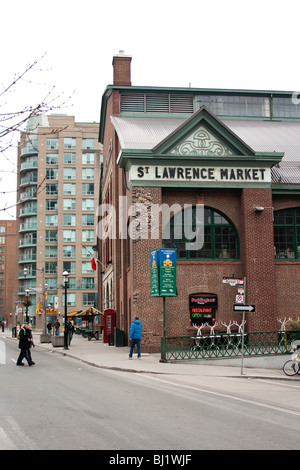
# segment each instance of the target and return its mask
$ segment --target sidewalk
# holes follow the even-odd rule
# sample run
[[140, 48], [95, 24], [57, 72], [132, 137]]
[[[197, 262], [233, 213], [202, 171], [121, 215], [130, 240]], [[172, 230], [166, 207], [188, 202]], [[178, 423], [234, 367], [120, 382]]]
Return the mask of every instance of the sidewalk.
[[[129, 347], [117, 347], [104, 344], [101, 340], [97, 341], [93, 339], [90, 341], [80, 335], [74, 335], [68, 350], [64, 350], [63, 347], [53, 347], [51, 343], [40, 343], [40, 332], [33, 332], [35, 346], [53, 353], [60, 354], [71, 357], [93, 366], [101, 368], [138, 373], [155, 374], [164, 374], [194, 376], [231, 377], [254, 377], [278, 379], [291, 379], [284, 375], [282, 370], [282, 366], [286, 361], [290, 359], [290, 355], [249, 358], [244, 358], [243, 369], [243, 375], [241, 375], [241, 358], [233, 359], [210, 359], [177, 361], [176, 363], [164, 363], [160, 362], [160, 353], [150, 354], [142, 352], [142, 357], [139, 361], [135, 352], [131, 361], [128, 359]], [[12, 338], [10, 330], [6, 330], [4, 333], [0, 332], [0, 338], [5, 337], [17, 342], [17, 338]], [[292, 377], [295, 380], [300, 379], [300, 376]]]

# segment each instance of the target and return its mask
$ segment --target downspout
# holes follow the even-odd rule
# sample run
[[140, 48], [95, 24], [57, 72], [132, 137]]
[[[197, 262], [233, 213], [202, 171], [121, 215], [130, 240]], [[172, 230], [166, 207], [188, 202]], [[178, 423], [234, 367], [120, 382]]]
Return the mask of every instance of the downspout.
[[127, 169], [123, 168], [123, 172], [124, 186], [127, 191], [131, 190], [130, 189], [127, 184], [126, 174], [126, 170]]

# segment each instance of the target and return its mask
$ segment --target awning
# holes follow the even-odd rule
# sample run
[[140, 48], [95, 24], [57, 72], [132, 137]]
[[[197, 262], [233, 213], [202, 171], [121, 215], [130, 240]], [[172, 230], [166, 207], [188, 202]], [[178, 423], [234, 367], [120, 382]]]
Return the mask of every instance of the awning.
[[84, 311], [82, 311], [76, 315], [81, 317], [84, 316], [94, 316], [103, 315], [103, 312], [100, 311], [93, 307], [91, 307]]
[[81, 310], [79, 311], [78, 311], [67, 313], [67, 316], [69, 317], [73, 316], [71, 317], [76, 316], [77, 316], [82, 313], [82, 310]]

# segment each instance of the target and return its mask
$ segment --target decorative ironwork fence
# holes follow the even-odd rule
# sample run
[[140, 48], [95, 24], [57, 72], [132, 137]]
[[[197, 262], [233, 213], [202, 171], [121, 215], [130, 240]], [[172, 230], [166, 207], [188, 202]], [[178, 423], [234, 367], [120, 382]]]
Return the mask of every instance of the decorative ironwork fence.
[[[230, 358], [242, 356], [242, 333], [219, 333], [212, 335], [165, 337], [161, 337], [161, 361], [215, 358]], [[291, 330], [283, 331], [279, 331], [255, 332], [248, 332], [244, 334], [244, 349], [243, 353], [244, 357], [251, 356], [273, 355], [286, 354], [291, 353], [291, 341], [300, 340], [300, 330]]]

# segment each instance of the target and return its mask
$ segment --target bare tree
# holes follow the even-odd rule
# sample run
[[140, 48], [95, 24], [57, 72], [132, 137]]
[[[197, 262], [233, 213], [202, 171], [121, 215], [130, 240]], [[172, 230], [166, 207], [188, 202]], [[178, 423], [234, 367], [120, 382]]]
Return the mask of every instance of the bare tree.
[[[19, 109], [14, 109], [15, 104], [16, 100], [12, 100], [12, 94], [17, 93], [22, 83], [25, 82], [30, 86], [36, 86], [30, 79], [32, 73], [43, 72], [39, 67], [40, 62], [45, 58], [44, 54], [41, 58], [28, 65], [23, 72], [15, 74], [12, 80], [0, 90], [0, 196], [3, 201], [6, 191], [1, 190], [1, 181], [4, 177], [6, 173], [17, 173], [17, 164], [13, 161], [17, 151], [18, 140], [21, 133], [27, 134], [29, 138], [35, 134], [35, 128], [27, 129], [27, 124], [29, 119], [38, 116], [42, 114], [46, 114], [54, 110], [64, 108], [68, 105], [72, 95], [66, 96], [62, 93], [56, 93], [56, 87], [52, 86], [38, 103], [34, 106], [30, 104], [23, 106]], [[17, 201], [16, 204], [9, 205], [0, 203], [0, 213], [18, 205]], [[37, 191], [41, 190], [40, 186]], [[16, 192], [16, 190], [8, 192]]]

